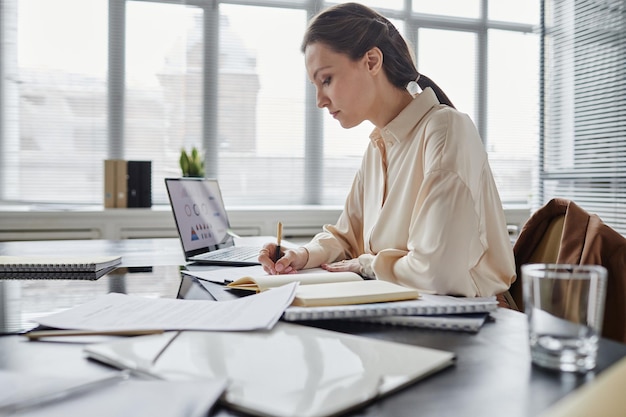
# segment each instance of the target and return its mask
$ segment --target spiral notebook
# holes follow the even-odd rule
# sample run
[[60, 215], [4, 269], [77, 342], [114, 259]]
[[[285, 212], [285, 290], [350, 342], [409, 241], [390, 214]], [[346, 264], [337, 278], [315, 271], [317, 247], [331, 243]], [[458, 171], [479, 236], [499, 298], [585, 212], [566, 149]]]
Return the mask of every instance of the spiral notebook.
[[397, 326], [412, 327], [443, 330], [457, 331], [473, 333], [477, 333], [487, 320], [490, 314], [487, 311], [482, 313], [471, 313], [440, 315], [406, 315], [402, 316], [398, 315], [393, 316], [371, 317], [362, 317], [356, 318], [353, 320], [369, 323]]
[[121, 264], [121, 256], [0, 256], [0, 279], [96, 279], [107, 273], [112, 271], [117, 265]]
[[421, 294], [419, 299], [415, 300], [374, 303], [354, 305], [343, 305], [316, 307], [289, 306], [283, 314], [283, 320], [290, 321], [369, 318], [391, 316], [419, 316], [452, 315], [483, 313], [493, 312], [497, 309], [497, 297], [457, 297], [441, 295]]

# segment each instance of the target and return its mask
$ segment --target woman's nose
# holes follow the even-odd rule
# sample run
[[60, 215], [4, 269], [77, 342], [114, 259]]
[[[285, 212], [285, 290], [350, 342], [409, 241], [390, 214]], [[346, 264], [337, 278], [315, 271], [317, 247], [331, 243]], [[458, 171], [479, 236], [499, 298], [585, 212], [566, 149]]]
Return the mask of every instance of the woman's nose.
[[319, 91], [317, 93], [317, 105], [319, 108], [323, 108], [327, 106], [328, 104], [328, 99], [325, 94], [324, 94]]

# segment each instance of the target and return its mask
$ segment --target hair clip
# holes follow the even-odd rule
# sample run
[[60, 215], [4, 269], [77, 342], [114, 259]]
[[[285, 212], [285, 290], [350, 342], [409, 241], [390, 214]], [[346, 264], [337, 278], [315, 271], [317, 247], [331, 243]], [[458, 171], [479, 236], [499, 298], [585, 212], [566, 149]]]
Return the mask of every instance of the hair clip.
[[422, 90], [418, 83], [418, 79], [419, 80], [421, 75], [418, 75], [417, 79], [413, 81], [411, 81], [407, 84], [406, 89], [414, 98], [419, 94], [423, 91]]

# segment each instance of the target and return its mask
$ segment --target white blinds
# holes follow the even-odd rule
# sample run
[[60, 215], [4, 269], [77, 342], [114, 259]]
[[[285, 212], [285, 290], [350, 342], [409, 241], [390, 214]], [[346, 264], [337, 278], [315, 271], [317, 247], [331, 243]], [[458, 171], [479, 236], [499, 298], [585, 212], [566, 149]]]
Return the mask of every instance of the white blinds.
[[626, 233], [626, 3], [620, 0], [561, 0], [546, 2], [545, 17], [544, 88], [543, 147], [540, 198], [541, 204], [553, 197], [569, 198], [585, 209], [600, 216], [604, 221], [622, 233]]

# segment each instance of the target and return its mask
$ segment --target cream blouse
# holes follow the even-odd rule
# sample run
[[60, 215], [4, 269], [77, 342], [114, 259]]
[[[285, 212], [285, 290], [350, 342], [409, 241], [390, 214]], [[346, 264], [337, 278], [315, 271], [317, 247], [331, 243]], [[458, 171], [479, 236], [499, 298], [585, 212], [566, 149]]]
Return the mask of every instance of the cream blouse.
[[358, 258], [379, 279], [395, 282], [427, 292], [468, 296], [491, 296], [505, 291], [515, 279], [515, 265], [501, 202], [479, 134], [470, 118], [454, 109], [439, 103], [432, 89], [427, 88], [384, 128], [374, 130], [340, 217], [335, 225], [328, 225], [305, 246], [309, 253], [308, 268], [344, 259]]

